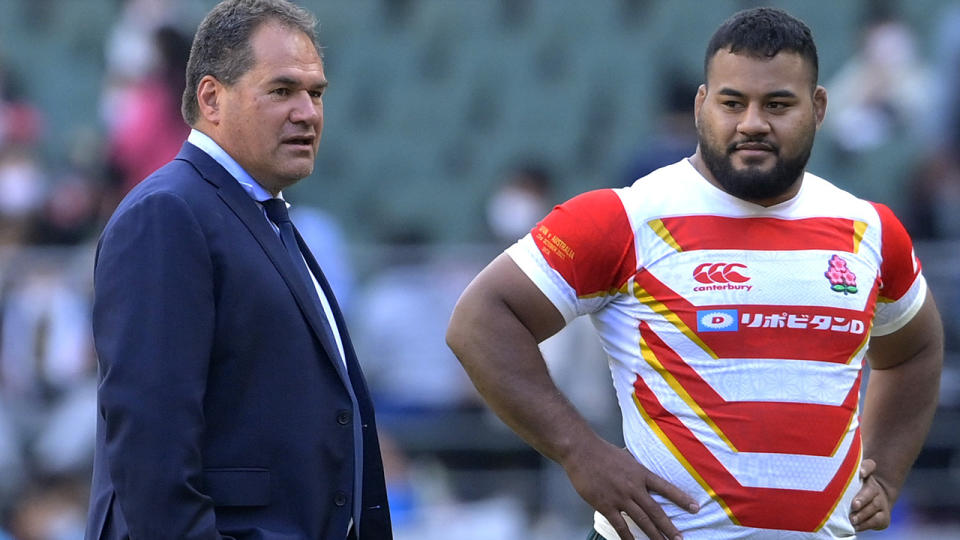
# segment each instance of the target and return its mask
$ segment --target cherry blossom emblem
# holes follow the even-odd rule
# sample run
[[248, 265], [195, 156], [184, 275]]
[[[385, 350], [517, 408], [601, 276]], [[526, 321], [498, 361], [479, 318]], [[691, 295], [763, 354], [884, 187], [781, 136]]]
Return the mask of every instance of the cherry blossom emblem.
[[835, 254], [828, 260], [828, 269], [824, 274], [830, 282], [832, 290], [846, 294], [855, 294], [857, 291], [856, 276], [848, 267], [846, 260]]

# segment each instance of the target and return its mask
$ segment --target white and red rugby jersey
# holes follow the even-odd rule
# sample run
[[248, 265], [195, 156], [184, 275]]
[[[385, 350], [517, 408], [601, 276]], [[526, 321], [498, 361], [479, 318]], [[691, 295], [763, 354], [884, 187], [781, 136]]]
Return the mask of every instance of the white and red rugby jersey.
[[[686, 159], [648, 175], [627, 188], [590, 191], [559, 206], [507, 252], [568, 320], [590, 314], [607, 354], [621, 411], [626, 447], [648, 468], [699, 500], [701, 511], [694, 515], [655, 495], [685, 538], [851, 538], [855, 534], [848, 517], [852, 497], [860, 487], [861, 442], [857, 412], [863, 360], [869, 337], [899, 330], [919, 310], [927, 289], [906, 231], [889, 209], [857, 198], [806, 172], [799, 194], [789, 201], [766, 208], [737, 199], [708, 183]], [[595, 525], [611, 539], [617, 536], [599, 513]]]

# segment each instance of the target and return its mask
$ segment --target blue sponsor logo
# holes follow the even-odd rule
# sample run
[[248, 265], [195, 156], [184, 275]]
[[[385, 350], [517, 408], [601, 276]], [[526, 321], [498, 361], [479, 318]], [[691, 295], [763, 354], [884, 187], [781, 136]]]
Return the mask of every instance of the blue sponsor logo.
[[737, 331], [739, 327], [738, 314], [738, 310], [703, 310], [697, 312], [697, 332], [718, 332]]

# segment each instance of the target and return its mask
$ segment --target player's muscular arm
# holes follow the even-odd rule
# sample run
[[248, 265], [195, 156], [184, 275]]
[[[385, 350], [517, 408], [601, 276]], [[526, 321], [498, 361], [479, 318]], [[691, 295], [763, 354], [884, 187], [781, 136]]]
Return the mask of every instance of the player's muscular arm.
[[562, 395], [551, 379], [537, 344], [565, 326], [562, 315], [507, 255], [499, 255], [466, 289], [455, 308], [447, 333], [447, 342], [488, 404], [518, 434], [540, 452], [563, 466], [580, 495], [609, 520], [623, 540], [633, 539], [620, 512], [626, 512], [650, 538], [677, 538], [680, 534], [647, 492], [656, 491], [682, 507], [696, 509], [693, 499], [640, 465], [631, 454], [604, 441]]
[[932, 297], [928, 294], [922, 308], [906, 326], [889, 335], [872, 338], [868, 354], [871, 371], [861, 418], [864, 462], [861, 471], [865, 483], [853, 502], [851, 519], [858, 531], [889, 526], [890, 510], [926, 437], [936, 408], [943, 355], [943, 331], [939, 315]]

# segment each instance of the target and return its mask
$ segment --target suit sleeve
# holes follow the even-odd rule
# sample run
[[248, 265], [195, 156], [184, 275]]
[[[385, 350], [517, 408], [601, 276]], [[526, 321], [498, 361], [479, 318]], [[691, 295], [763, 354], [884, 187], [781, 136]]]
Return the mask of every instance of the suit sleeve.
[[145, 197], [116, 215], [102, 237], [95, 270], [94, 333], [100, 365], [99, 408], [104, 420], [109, 473], [132, 539], [218, 539], [212, 501], [201, 492], [201, 441], [204, 430], [203, 403], [213, 336], [214, 312], [213, 267], [201, 228], [186, 202], [175, 194], [157, 193]]

